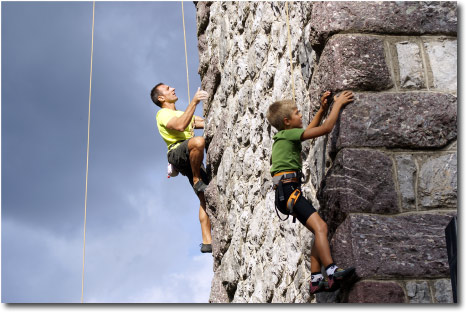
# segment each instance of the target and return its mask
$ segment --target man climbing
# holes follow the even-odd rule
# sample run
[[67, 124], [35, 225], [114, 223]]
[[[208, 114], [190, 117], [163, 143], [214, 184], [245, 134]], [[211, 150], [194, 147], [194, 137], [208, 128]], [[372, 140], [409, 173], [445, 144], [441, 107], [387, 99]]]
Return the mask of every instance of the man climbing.
[[202, 236], [201, 253], [212, 253], [211, 240], [211, 227], [210, 220], [205, 210], [206, 206], [204, 192], [209, 182], [203, 164], [205, 141], [203, 137], [199, 136], [194, 136], [194, 129], [204, 129], [204, 119], [194, 115], [196, 107], [201, 101], [205, 101], [208, 97], [208, 92], [198, 89], [192, 100], [184, 112], [176, 109], [175, 104], [178, 99], [175, 92], [175, 89], [163, 83], [158, 83], [151, 91], [151, 98], [154, 103], [161, 108], [157, 113], [156, 117], [158, 129], [160, 134], [166, 143], [168, 150], [167, 157], [170, 164], [176, 168], [179, 172], [188, 177], [189, 181], [200, 201], [199, 218], [201, 226]]

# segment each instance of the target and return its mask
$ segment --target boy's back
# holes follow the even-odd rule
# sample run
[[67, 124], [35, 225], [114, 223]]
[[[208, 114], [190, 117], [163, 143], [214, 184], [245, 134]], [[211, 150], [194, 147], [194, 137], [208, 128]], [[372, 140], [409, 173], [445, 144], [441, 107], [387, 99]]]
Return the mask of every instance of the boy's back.
[[300, 171], [302, 167], [301, 154], [302, 147], [301, 142], [301, 136], [304, 131], [302, 128], [293, 128], [295, 129], [280, 130], [273, 138], [274, 142], [272, 148], [272, 166], [270, 171], [272, 176], [283, 171]]

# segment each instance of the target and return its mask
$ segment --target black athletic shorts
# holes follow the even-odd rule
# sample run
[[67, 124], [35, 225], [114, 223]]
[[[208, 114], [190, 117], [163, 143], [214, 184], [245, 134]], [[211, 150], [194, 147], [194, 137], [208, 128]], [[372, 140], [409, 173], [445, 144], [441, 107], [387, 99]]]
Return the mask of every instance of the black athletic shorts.
[[[293, 208], [296, 218], [305, 226], [307, 220], [316, 210], [310, 202], [303, 197], [302, 192]], [[287, 200], [295, 189], [299, 188], [299, 183], [287, 183], [283, 184], [283, 188], [285, 200], [281, 205], [279, 199], [279, 192], [277, 187], [275, 194], [275, 202], [278, 209], [281, 213], [285, 214], [289, 214], [286, 205]]]
[[[172, 164], [181, 174], [188, 177], [191, 186], [193, 186], [193, 176], [189, 158], [188, 140], [184, 141], [174, 149], [173, 149], [167, 153], [168, 162]], [[210, 183], [207, 175], [203, 164], [201, 164], [201, 177], [204, 183], [206, 184]]]

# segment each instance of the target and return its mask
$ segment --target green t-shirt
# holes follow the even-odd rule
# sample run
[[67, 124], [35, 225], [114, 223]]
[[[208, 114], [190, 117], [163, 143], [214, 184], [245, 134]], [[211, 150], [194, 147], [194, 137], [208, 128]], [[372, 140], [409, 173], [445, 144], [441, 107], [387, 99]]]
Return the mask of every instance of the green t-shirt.
[[[194, 115], [191, 122], [188, 126], [184, 131], [179, 131], [166, 128], [167, 123], [174, 117], [179, 117], [185, 112], [165, 108], [161, 108], [157, 113], [156, 117], [158, 129], [160, 134], [164, 140], [167, 145], [168, 151], [169, 151], [177, 147], [181, 142], [191, 138], [194, 136], [194, 131], [193, 127]], [[173, 144], [177, 142], [180, 143]]]
[[272, 148], [272, 164], [270, 172], [273, 175], [279, 172], [286, 171], [296, 171], [301, 170], [302, 166], [301, 155], [302, 148], [301, 141], [301, 136], [305, 129], [301, 128], [296, 128], [292, 129], [284, 130], [278, 132], [273, 138], [274, 142]]

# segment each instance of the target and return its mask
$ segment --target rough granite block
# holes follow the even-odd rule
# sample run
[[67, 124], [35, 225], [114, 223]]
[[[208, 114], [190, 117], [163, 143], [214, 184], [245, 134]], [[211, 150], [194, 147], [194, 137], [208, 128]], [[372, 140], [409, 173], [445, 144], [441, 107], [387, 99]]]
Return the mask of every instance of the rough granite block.
[[433, 76], [433, 84], [435, 89], [445, 91], [457, 92], [457, 40], [441, 40], [443, 41], [426, 42], [424, 43], [426, 52], [428, 56]]
[[409, 303], [431, 303], [432, 301], [428, 284], [426, 281], [410, 281], [406, 283], [407, 296], [408, 296]]
[[415, 35], [436, 34], [457, 35], [457, 3], [453, 1], [438, 2], [414, 1], [346, 1], [314, 2], [311, 19], [311, 43], [314, 49], [321, 49], [327, 39], [334, 34], [342, 32], [347, 32], [389, 34], [400, 35], [400, 34]]
[[415, 182], [417, 170], [416, 165], [412, 156], [408, 154], [409, 155], [399, 155], [395, 156], [397, 168], [397, 175], [399, 190], [401, 198], [402, 211], [409, 211], [416, 210], [416, 205]]
[[395, 189], [392, 170], [393, 163], [389, 156], [377, 151], [367, 150], [363, 150], [343, 149], [338, 155], [335, 160], [332, 168], [328, 171], [326, 176], [322, 183], [317, 195], [321, 206], [320, 211], [331, 230], [336, 228], [345, 219], [346, 215], [352, 212], [359, 212], [385, 214], [391, 214], [400, 212], [398, 205], [398, 198]]
[[349, 104], [342, 110], [339, 123], [335, 127], [331, 134], [331, 140], [330, 153], [333, 154], [342, 148], [349, 147], [374, 147], [418, 149], [425, 148], [440, 148], [457, 138], [457, 99], [454, 95], [430, 92], [411, 92], [409, 93], [386, 93], [364, 94], [355, 93], [354, 102]]
[[311, 84], [311, 89], [316, 90], [320, 93], [327, 89], [335, 92], [347, 89], [356, 90], [364, 90], [379, 91], [392, 88], [393, 84], [385, 58], [384, 43], [382, 39], [375, 37], [356, 35], [338, 35], [330, 39], [322, 53], [317, 70]]
[[422, 58], [420, 52], [419, 45], [416, 43], [405, 41], [396, 44], [396, 49], [398, 58], [399, 76], [399, 83], [401, 88], [408, 89], [420, 89], [426, 86], [425, 85], [424, 70], [422, 64]]
[[226, 290], [222, 283], [222, 281], [219, 277], [217, 273], [215, 273], [211, 284], [211, 291], [209, 301], [211, 303], [228, 303], [230, 302], [227, 291]]
[[359, 277], [367, 279], [401, 279], [422, 277], [427, 278], [439, 278], [449, 276], [449, 269], [444, 232], [446, 226], [455, 213], [414, 213], [409, 214], [389, 216], [375, 215], [350, 214], [337, 230], [331, 241], [331, 248], [334, 261], [341, 267], [356, 266], [356, 272]]
[[433, 290], [436, 301], [436, 302], [441, 303], [453, 303], [453, 297], [451, 281], [450, 279], [438, 279], [440, 280], [436, 280], [433, 284]]
[[406, 303], [406, 297], [404, 293], [403, 289], [398, 283], [394, 282], [363, 281], [362, 282], [356, 283], [350, 291], [348, 295], [348, 303]]
[[444, 155], [428, 157], [420, 166], [418, 189], [419, 203], [422, 207], [426, 209], [452, 207], [456, 208], [457, 202], [457, 154], [454, 153]]

